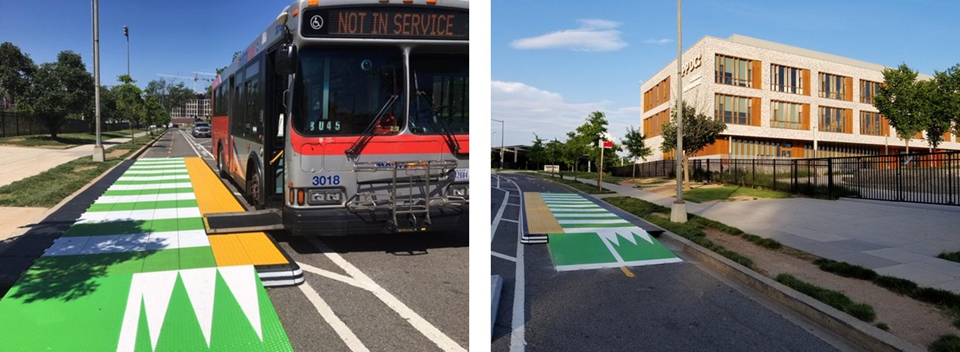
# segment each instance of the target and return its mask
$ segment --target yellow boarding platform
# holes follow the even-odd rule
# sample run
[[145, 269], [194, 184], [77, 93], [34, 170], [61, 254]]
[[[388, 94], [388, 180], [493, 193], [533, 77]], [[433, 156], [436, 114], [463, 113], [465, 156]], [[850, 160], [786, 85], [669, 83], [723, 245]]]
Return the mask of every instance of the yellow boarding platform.
[[528, 233], [532, 235], [544, 235], [552, 233], [564, 233], [563, 229], [556, 219], [544, 200], [538, 192], [524, 192], [524, 208], [528, 230]]
[[[279, 250], [274, 242], [263, 232], [249, 232], [247, 233], [215, 234], [208, 235], [209, 242], [218, 266], [253, 265], [257, 266], [284, 265], [291, 264], [284, 254]], [[185, 160], [200, 211], [203, 216], [220, 213], [241, 212], [246, 211], [217, 176], [206, 164], [201, 158], [193, 157]]]

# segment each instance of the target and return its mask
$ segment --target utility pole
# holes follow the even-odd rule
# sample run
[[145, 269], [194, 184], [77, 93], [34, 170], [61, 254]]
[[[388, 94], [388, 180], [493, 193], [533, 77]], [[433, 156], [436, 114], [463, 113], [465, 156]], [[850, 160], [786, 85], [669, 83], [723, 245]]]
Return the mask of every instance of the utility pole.
[[[123, 29], [124, 36], [126, 37], [127, 47], [127, 75], [132, 81], [132, 77], [130, 75], [130, 49], [129, 30], [128, 26], [125, 25]], [[131, 137], [133, 142], [136, 143], [135, 136], [135, 131], [132, 126], [133, 118], [134, 117], [130, 116], [128, 122], [129, 126], [131, 130]]]
[[503, 170], [504, 166], [504, 138], [503, 140], [504, 134], [504, 122], [503, 120], [491, 119], [493, 121], [501, 123], [501, 136], [500, 157], [500, 170]]
[[105, 161], [105, 156], [101, 138], [100, 109], [100, 86], [99, 53], [99, 25], [98, 21], [99, 15], [98, 0], [92, 0], [93, 47], [94, 55], [95, 100], [95, 144], [92, 156], [93, 162], [101, 162]]
[[671, 217], [671, 222], [684, 223], [687, 221], [687, 213], [685, 204], [682, 197], [683, 178], [682, 174], [683, 162], [683, 118], [682, 75], [682, 43], [681, 10], [681, 0], [677, 0], [677, 20], [678, 28], [677, 51], [677, 105], [676, 110], [677, 122], [677, 145], [675, 150], [676, 168], [676, 199], [672, 206]]

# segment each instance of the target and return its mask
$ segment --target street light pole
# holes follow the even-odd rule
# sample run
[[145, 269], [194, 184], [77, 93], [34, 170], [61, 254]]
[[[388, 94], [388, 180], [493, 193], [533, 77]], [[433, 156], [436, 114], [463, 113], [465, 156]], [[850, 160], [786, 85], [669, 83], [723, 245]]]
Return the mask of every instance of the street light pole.
[[93, 162], [101, 162], [105, 161], [105, 157], [101, 139], [100, 112], [100, 81], [99, 58], [99, 25], [98, 21], [99, 17], [98, 0], [92, 0], [93, 47], [94, 55], [95, 100], [95, 144], [92, 156]]
[[126, 38], [127, 46], [127, 74], [129, 77], [130, 73], [130, 47], [129, 34], [129, 30], [128, 26], [124, 26], [124, 34]]
[[683, 118], [682, 75], [682, 47], [681, 12], [681, 0], [677, 0], [677, 21], [678, 27], [677, 50], [677, 105], [676, 110], [677, 122], [677, 145], [675, 150], [676, 168], [676, 199], [672, 206], [671, 217], [671, 222], [685, 223], [687, 220], [687, 213], [685, 204], [682, 197], [683, 178], [682, 174], [683, 162]]
[[504, 122], [503, 120], [491, 119], [493, 121], [501, 123], [501, 137], [500, 158], [500, 170], [503, 170], [504, 166], [504, 141], [503, 136], [504, 138]]

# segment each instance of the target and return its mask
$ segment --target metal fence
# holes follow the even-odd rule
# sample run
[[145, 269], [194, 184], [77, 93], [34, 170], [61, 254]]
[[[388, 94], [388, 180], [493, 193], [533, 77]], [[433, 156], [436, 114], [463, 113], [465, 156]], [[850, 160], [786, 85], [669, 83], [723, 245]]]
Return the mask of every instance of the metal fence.
[[[832, 199], [843, 197], [890, 201], [952, 205], [960, 205], [960, 152], [942, 153], [828, 158], [802, 159], [699, 159], [690, 161], [690, 178], [695, 181], [720, 183], [772, 189], [810, 197]], [[637, 165], [636, 177], [674, 177], [672, 160], [645, 163]], [[612, 170], [615, 176], [630, 177], [632, 172], [630, 165]]]
[[[49, 131], [41, 119], [35, 117], [31, 114], [17, 111], [8, 111], [0, 110], [0, 137], [7, 137], [42, 134], [47, 134]], [[61, 126], [60, 133], [80, 133], [93, 131], [93, 123], [87, 121], [72, 119], [66, 119]], [[120, 123], [103, 123], [101, 127], [101, 131], [115, 131], [129, 128], [129, 124], [125, 122]]]

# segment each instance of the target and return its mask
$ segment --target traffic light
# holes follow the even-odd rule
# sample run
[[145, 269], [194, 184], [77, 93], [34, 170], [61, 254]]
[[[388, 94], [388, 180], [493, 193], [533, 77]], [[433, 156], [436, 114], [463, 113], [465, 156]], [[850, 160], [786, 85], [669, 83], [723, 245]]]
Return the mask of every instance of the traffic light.
[[126, 37], [130, 36], [128, 34], [128, 26], [124, 26], [123, 30], [125, 37]]

